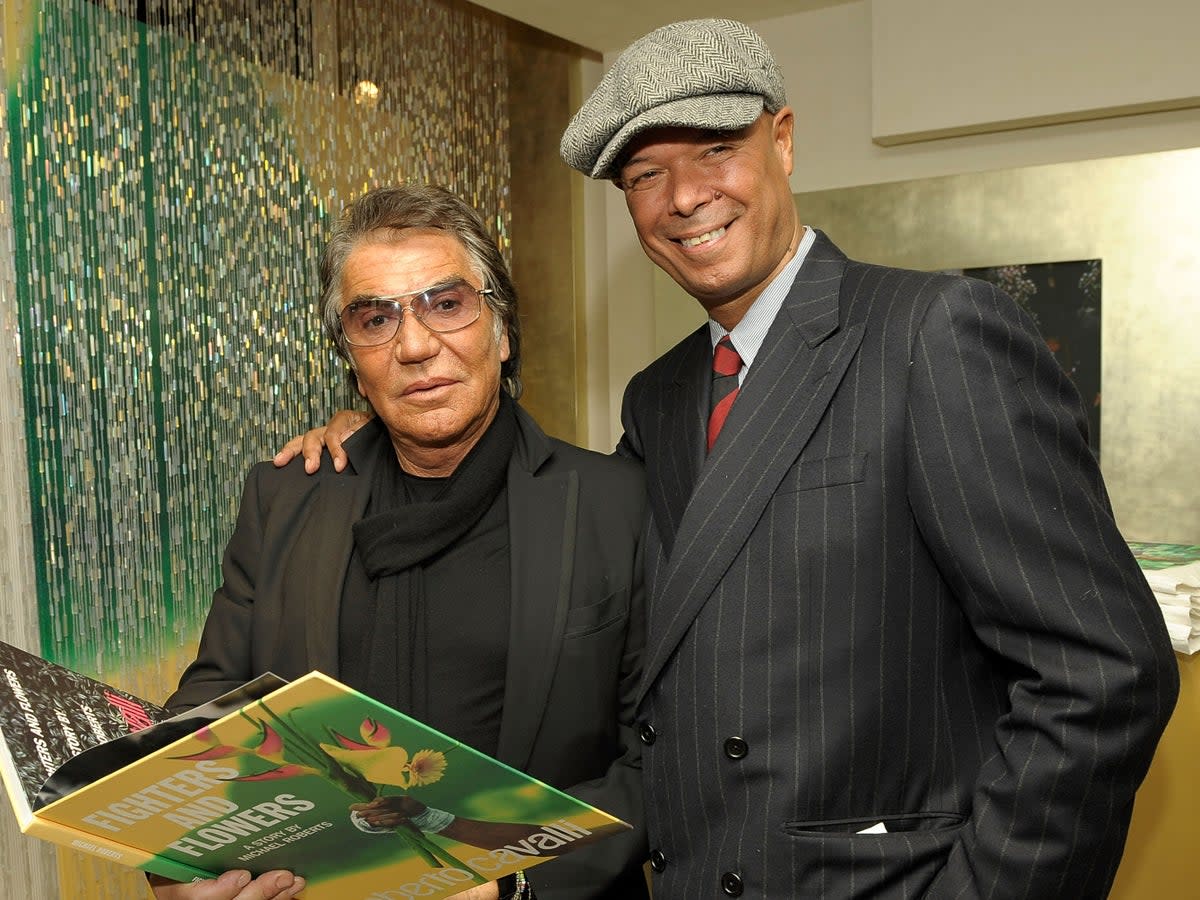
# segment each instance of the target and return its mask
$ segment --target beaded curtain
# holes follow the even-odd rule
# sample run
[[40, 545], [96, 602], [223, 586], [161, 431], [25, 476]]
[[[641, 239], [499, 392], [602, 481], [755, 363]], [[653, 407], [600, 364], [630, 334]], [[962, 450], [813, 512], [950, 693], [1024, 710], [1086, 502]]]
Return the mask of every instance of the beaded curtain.
[[[4, 553], [21, 544], [31, 556], [36, 599], [27, 646], [65, 664], [155, 699], [167, 692], [189, 657], [214, 587], [246, 470], [289, 437], [357, 399], [320, 331], [316, 308], [316, 259], [329, 223], [344, 201], [377, 184], [409, 180], [439, 182], [457, 191], [484, 213], [505, 252], [509, 230], [506, 38], [502, 19], [461, 4], [416, 0], [113, 2], [4, 0], [5, 108], [0, 193], [5, 260], [2, 292], [5, 396], [21, 396], [23, 433], [0, 431], [25, 447], [26, 479], [14, 477], [18, 447], [4, 447], [5, 535], [28, 528], [29, 540], [5, 540]], [[104, 886], [60, 865], [61, 896], [97, 896]]]

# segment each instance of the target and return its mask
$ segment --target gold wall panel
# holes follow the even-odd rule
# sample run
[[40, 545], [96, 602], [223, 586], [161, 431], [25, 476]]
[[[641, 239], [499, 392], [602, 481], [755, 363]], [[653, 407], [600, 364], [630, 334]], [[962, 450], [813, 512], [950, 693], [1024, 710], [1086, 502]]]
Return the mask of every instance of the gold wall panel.
[[511, 138], [512, 275], [518, 292], [522, 335], [523, 404], [548, 434], [573, 443], [584, 443], [586, 415], [580, 400], [582, 362], [574, 280], [575, 235], [572, 229], [571, 171], [558, 158], [558, 142], [571, 114], [570, 73], [580, 54], [579, 48], [520, 24], [509, 24], [508, 52], [510, 61], [508, 118]]
[[1200, 544], [1200, 485], [1194, 447], [1200, 428], [1200, 236], [1195, 204], [1200, 195], [1200, 148], [1178, 151], [917, 180], [797, 194], [794, 198], [802, 220], [825, 231], [852, 258], [925, 270], [1098, 258], [1102, 260], [1102, 466], [1119, 524], [1128, 539]]

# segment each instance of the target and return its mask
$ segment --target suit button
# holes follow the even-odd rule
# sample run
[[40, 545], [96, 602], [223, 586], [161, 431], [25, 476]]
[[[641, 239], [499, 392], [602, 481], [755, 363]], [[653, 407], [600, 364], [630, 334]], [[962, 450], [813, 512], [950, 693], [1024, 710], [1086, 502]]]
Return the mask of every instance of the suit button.
[[724, 743], [724, 751], [727, 757], [734, 760], [742, 759], [747, 755], [749, 748], [748, 743], [741, 737], [734, 736], [727, 739]]
[[655, 742], [657, 735], [655, 728], [648, 722], [642, 722], [639, 726], [639, 738], [644, 745], [649, 746]]
[[735, 897], [743, 895], [743, 884], [742, 880], [738, 874], [733, 872], [725, 872], [721, 877], [721, 886], [723, 891], [726, 895]]
[[665, 870], [667, 862], [665, 855], [660, 849], [655, 849], [650, 854], [650, 860], [651, 868], [656, 872], [661, 872]]

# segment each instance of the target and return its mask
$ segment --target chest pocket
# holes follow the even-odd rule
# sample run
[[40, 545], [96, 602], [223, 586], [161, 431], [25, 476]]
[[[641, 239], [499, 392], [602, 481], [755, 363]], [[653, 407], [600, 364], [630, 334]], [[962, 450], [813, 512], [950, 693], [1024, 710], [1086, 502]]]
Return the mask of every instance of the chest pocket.
[[570, 610], [565, 623], [564, 639], [579, 638], [601, 630], [621, 620], [626, 616], [629, 599], [628, 588], [611, 593], [600, 602]]
[[789, 493], [839, 485], [857, 483], [864, 480], [868, 455], [866, 451], [852, 454], [814, 459], [803, 459], [785, 476], [778, 489], [778, 493]]

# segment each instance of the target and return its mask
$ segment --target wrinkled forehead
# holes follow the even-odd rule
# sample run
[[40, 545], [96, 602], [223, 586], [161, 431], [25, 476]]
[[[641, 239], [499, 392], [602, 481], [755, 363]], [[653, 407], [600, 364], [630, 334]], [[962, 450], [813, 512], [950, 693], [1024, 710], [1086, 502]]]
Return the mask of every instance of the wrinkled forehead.
[[440, 229], [424, 228], [378, 229], [363, 236], [351, 249], [341, 273], [343, 304], [362, 296], [393, 296], [423, 291], [429, 288], [461, 279], [471, 283], [479, 280], [477, 268], [461, 241], [451, 233]]

